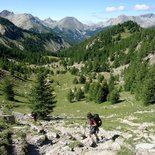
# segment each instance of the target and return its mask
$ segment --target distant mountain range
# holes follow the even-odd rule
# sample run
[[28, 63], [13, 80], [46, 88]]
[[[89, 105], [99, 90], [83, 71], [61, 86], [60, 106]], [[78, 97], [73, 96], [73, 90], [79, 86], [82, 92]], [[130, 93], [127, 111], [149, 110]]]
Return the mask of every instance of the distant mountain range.
[[6, 18], [12, 22], [17, 26], [24, 29], [33, 31], [41, 33], [44, 32], [49, 32], [53, 31], [57, 34], [62, 37], [67, 41], [72, 44], [81, 42], [87, 38], [88, 38], [105, 29], [114, 25], [120, 24], [130, 20], [135, 22], [144, 28], [155, 26], [155, 15], [153, 14], [148, 14], [137, 16], [131, 16], [121, 15], [116, 18], [109, 19], [108, 21], [92, 25], [88, 25], [84, 24], [73, 17], [66, 17], [62, 19], [59, 21], [52, 20], [51, 18], [48, 18], [44, 20], [39, 19], [38, 17], [34, 17], [33, 15], [25, 13], [21, 14], [16, 14], [7, 10], [3, 10], [0, 14], [1, 17]]
[[98, 24], [96, 24], [96, 27], [104, 27], [111, 26], [124, 23], [125, 22], [130, 20], [135, 22], [141, 26], [141, 27], [146, 28], [150, 27], [155, 26], [155, 14], [144, 14], [146, 15], [135, 16], [131, 16], [121, 15], [116, 18], [109, 19], [108, 21]]
[[55, 33], [49, 32], [51, 33], [42, 33], [42, 34], [34, 32], [27, 30], [23, 30], [23, 29], [16, 26], [11, 22], [7, 19], [0, 17], [0, 45], [4, 45], [6, 47], [10, 49], [12, 48], [17, 49], [23, 51], [35, 52], [48, 51], [55, 52], [64, 48], [70, 47], [70, 45], [66, 42], [59, 36], [58, 37]]

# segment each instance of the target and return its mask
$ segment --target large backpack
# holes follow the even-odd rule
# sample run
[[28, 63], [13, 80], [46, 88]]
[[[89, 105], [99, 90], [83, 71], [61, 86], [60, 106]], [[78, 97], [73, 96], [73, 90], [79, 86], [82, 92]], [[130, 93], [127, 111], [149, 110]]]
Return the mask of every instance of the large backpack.
[[99, 116], [98, 114], [94, 114], [93, 117], [93, 118], [99, 128], [102, 124], [102, 121]]

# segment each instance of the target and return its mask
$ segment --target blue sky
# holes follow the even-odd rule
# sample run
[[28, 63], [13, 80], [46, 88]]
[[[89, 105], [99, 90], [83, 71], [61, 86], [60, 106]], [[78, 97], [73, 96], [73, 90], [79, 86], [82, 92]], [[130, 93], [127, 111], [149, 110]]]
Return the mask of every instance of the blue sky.
[[132, 15], [134, 16], [149, 13], [155, 13], [155, 1], [153, 0], [133, 0], [135, 1], [129, 0], [78, 0], [0, 0], [0, 11], [4, 10], [4, 9], [15, 12], [16, 13], [29, 13], [40, 18], [40, 19], [44, 19], [50, 17], [50, 18], [55, 20], [59, 20], [67, 16], [72, 16], [85, 23], [93, 23], [105, 21], [109, 19], [109, 18], [113, 18], [118, 16], [122, 14], [128, 15]]

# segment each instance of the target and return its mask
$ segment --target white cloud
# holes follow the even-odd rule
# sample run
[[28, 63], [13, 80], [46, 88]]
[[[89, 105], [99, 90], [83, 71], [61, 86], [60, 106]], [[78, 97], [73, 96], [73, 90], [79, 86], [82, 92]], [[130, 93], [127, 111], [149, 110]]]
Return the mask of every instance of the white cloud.
[[106, 10], [106, 12], [113, 12], [117, 10], [116, 7], [107, 7]]
[[118, 11], [122, 11], [126, 9], [125, 8], [124, 6], [119, 6], [118, 9]]
[[110, 7], [106, 7], [106, 12], [110, 12], [121, 11], [125, 10], [125, 7], [123, 6], [116, 7], [112, 6]]
[[134, 7], [135, 10], [141, 10], [139, 11], [144, 10], [149, 10], [150, 8], [148, 5], [144, 4], [136, 4]]

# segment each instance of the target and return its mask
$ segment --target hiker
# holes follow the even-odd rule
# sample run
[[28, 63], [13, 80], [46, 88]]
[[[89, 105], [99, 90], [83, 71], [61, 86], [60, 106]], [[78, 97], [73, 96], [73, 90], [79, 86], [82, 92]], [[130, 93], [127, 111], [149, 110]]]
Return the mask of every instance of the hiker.
[[[94, 119], [92, 113], [88, 112], [87, 114], [88, 122], [89, 126], [90, 124], [90, 128], [89, 137], [91, 138], [92, 144], [89, 146], [93, 147], [97, 146], [97, 144], [95, 144], [99, 142], [99, 139], [97, 134], [99, 131], [99, 127], [98, 129], [97, 123]], [[93, 135], [95, 135], [96, 141], [95, 143], [95, 141], [93, 137]]]
[[32, 112], [31, 115], [36, 123], [37, 120], [37, 113], [36, 112]]

